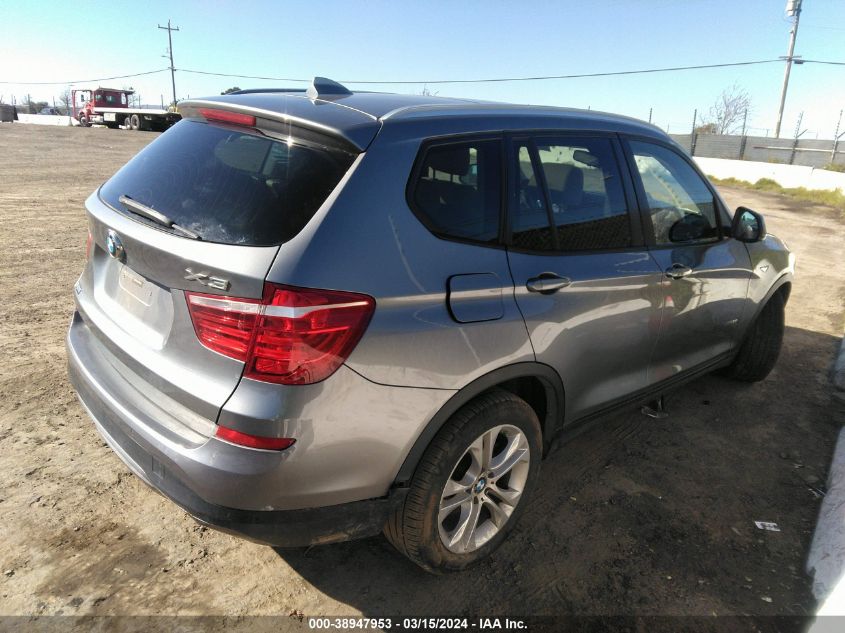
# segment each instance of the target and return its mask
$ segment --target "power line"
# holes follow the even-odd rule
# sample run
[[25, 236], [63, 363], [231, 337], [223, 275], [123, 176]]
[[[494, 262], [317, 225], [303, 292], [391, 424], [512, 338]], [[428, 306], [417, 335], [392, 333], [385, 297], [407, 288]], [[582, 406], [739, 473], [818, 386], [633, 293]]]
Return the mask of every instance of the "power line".
[[[234, 74], [184, 69], [176, 69], [180, 72], [203, 75], [236, 78], [251, 79], [275, 81], [280, 81], [303, 82], [310, 83], [314, 78], [303, 79], [301, 78], [289, 78], [273, 77], [257, 76]], [[417, 83], [415, 82], [407, 82], [410, 83]]]
[[794, 63], [798, 64], [815, 63], [819, 64], [832, 65], [845, 65], [845, 62], [835, 61], [811, 60], [800, 60], [796, 59]]
[[[355, 84], [399, 85], [420, 84], [455, 84], [553, 80], [628, 75], [730, 67], [755, 65], [781, 62], [782, 59], [761, 60], [727, 63], [658, 68], [592, 73], [519, 77], [458, 79], [418, 80], [389, 80], [385, 81], [363, 80], [338, 80], [342, 83]], [[206, 75], [248, 79], [276, 81], [311, 82], [312, 78], [300, 78], [257, 76], [210, 72], [187, 69], [178, 69], [182, 72]]]
[[162, 69], [132, 74], [81, 80], [70, 80], [54, 82], [36, 82], [0, 81], [0, 84], [33, 85], [58, 85], [84, 83], [89, 83], [119, 79], [130, 78], [160, 73], [169, 70], [169, 68], [164, 68]]
[[[520, 77], [423, 80], [388, 80], [384, 81], [366, 80], [340, 80], [341, 83], [379, 85], [452, 84], [555, 80], [642, 74], [756, 65], [782, 62], [783, 58], [773, 59], [726, 63], [657, 68], [607, 72]], [[47, 82], [23, 82], [2, 80], [0, 84], [33, 85], [58, 85], [96, 82], [143, 76], [169, 71], [170, 67], [161, 69], [124, 75], [91, 79]], [[212, 76], [275, 81], [284, 81], [310, 83], [313, 78], [302, 78], [259, 76], [175, 68], [175, 72]], [[813, 60], [807, 59], [799, 62], [805, 64], [821, 64], [843, 66], [845, 61]]]

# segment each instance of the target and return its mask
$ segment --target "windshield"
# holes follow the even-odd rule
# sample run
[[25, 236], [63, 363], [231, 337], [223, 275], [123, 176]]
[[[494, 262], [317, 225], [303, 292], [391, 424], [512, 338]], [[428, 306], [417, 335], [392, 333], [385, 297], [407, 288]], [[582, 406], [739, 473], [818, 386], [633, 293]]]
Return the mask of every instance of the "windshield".
[[109, 205], [122, 213], [126, 209], [119, 199], [126, 196], [161, 213], [206, 241], [259, 246], [277, 245], [290, 239], [302, 229], [337, 185], [352, 163], [354, 156], [340, 151], [298, 142], [296, 138], [281, 142], [253, 132], [186, 119], [176, 125], [148, 146], [128, 163], [101, 188], [100, 196]]

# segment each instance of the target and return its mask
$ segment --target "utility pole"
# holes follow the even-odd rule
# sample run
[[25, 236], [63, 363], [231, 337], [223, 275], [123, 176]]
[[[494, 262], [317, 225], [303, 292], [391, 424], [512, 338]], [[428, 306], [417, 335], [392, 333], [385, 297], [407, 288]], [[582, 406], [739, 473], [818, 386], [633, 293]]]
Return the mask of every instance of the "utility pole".
[[794, 18], [793, 26], [790, 32], [790, 39], [782, 90], [777, 121], [775, 131], [774, 138], [779, 138], [791, 68], [793, 62], [796, 39], [801, 9], [802, 0], [787, 0], [786, 11], [787, 15]]
[[171, 27], [171, 23], [169, 18], [166, 28], [158, 24], [158, 29], [167, 30], [168, 32], [168, 41], [169, 45], [168, 49], [168, 53], [170, 61], [170, 66], [172, 85], [172, 90], [173, 98], [172, 105], [175, 106], [177, 101], [176, 97], [175, 80], [175, 71], [173, 59], [172, 34], [172, 31], [179, 31], [179, 27]]

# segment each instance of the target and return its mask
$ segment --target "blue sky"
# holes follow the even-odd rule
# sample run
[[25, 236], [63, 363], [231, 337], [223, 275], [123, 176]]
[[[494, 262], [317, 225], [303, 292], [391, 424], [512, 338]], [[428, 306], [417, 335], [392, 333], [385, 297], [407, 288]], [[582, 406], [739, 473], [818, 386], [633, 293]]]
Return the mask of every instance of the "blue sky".
[[[143, 3], [111, 1], [0, 0], [0, 81], [63, 81], [125, 74], [165, 68], [166, 32], [155, 28], [169, 19], [182, 29], [173, 35], [176, 68], [292, 78], [322, 75], [341, 80], [415, 80], [584, 73], [776, 58], [786, 54], [789, 26], [784, 11], [786, 0], [616, 0], [479, 2], [473, 1], [359, 2], [240, 0], [148, 0]], [[655, 123], [672, 132], [688, 131], [695, 107], [706, 112], [724, 88], [736, 83], [750, 93], [753, 106], [749, 124], [761, 134], [774, 127], [783, 73], [783, 63], [622, 77], [482, 84], [428, 85], [428, 89], [441, 95], [600, 109], [647, 119], [651, 107]], [[807, 64], [793, 68], [783, 130], [791, 135], [799, 112], [804, 111], [805, 137], [830, 138], [845, 100], [845, 66]], [[808, 59], [845, 61], [845, 0], [805, 0], [796, 52]], [[176, 72], [177, 97], [214, 95], [231, 86], [304, 86], [297, 83], [214, 77]], [[170, 100], [170, 77], [168, 72], [102, 83], [136, 88], [146, 104]], [[29, 93], [36, 99], [51, 99], [64, 87], [0, 84], [0, 93], [6, 102]], [[419, 93], [423, 85], [357, 87]]]

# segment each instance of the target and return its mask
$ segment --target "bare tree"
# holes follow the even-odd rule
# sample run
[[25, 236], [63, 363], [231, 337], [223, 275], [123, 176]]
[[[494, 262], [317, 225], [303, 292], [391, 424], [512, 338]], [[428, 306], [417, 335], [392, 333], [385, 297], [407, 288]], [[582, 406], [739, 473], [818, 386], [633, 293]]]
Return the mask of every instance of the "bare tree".
[[70, 87], [66, 87], [59, 95], [59, 102], [61, 107], [66, 114], [70, 114], [72, 105], [72, 92]]
[[714, 134], [734, 134], [740, 132], [743, 126], [743, 122], [747, 114], [751, 109], [751, 98], [743, 88], [736, 83], [723, 91], [709, 110], [709, 115], [704, 122], [704, 126], [708, 126]]

